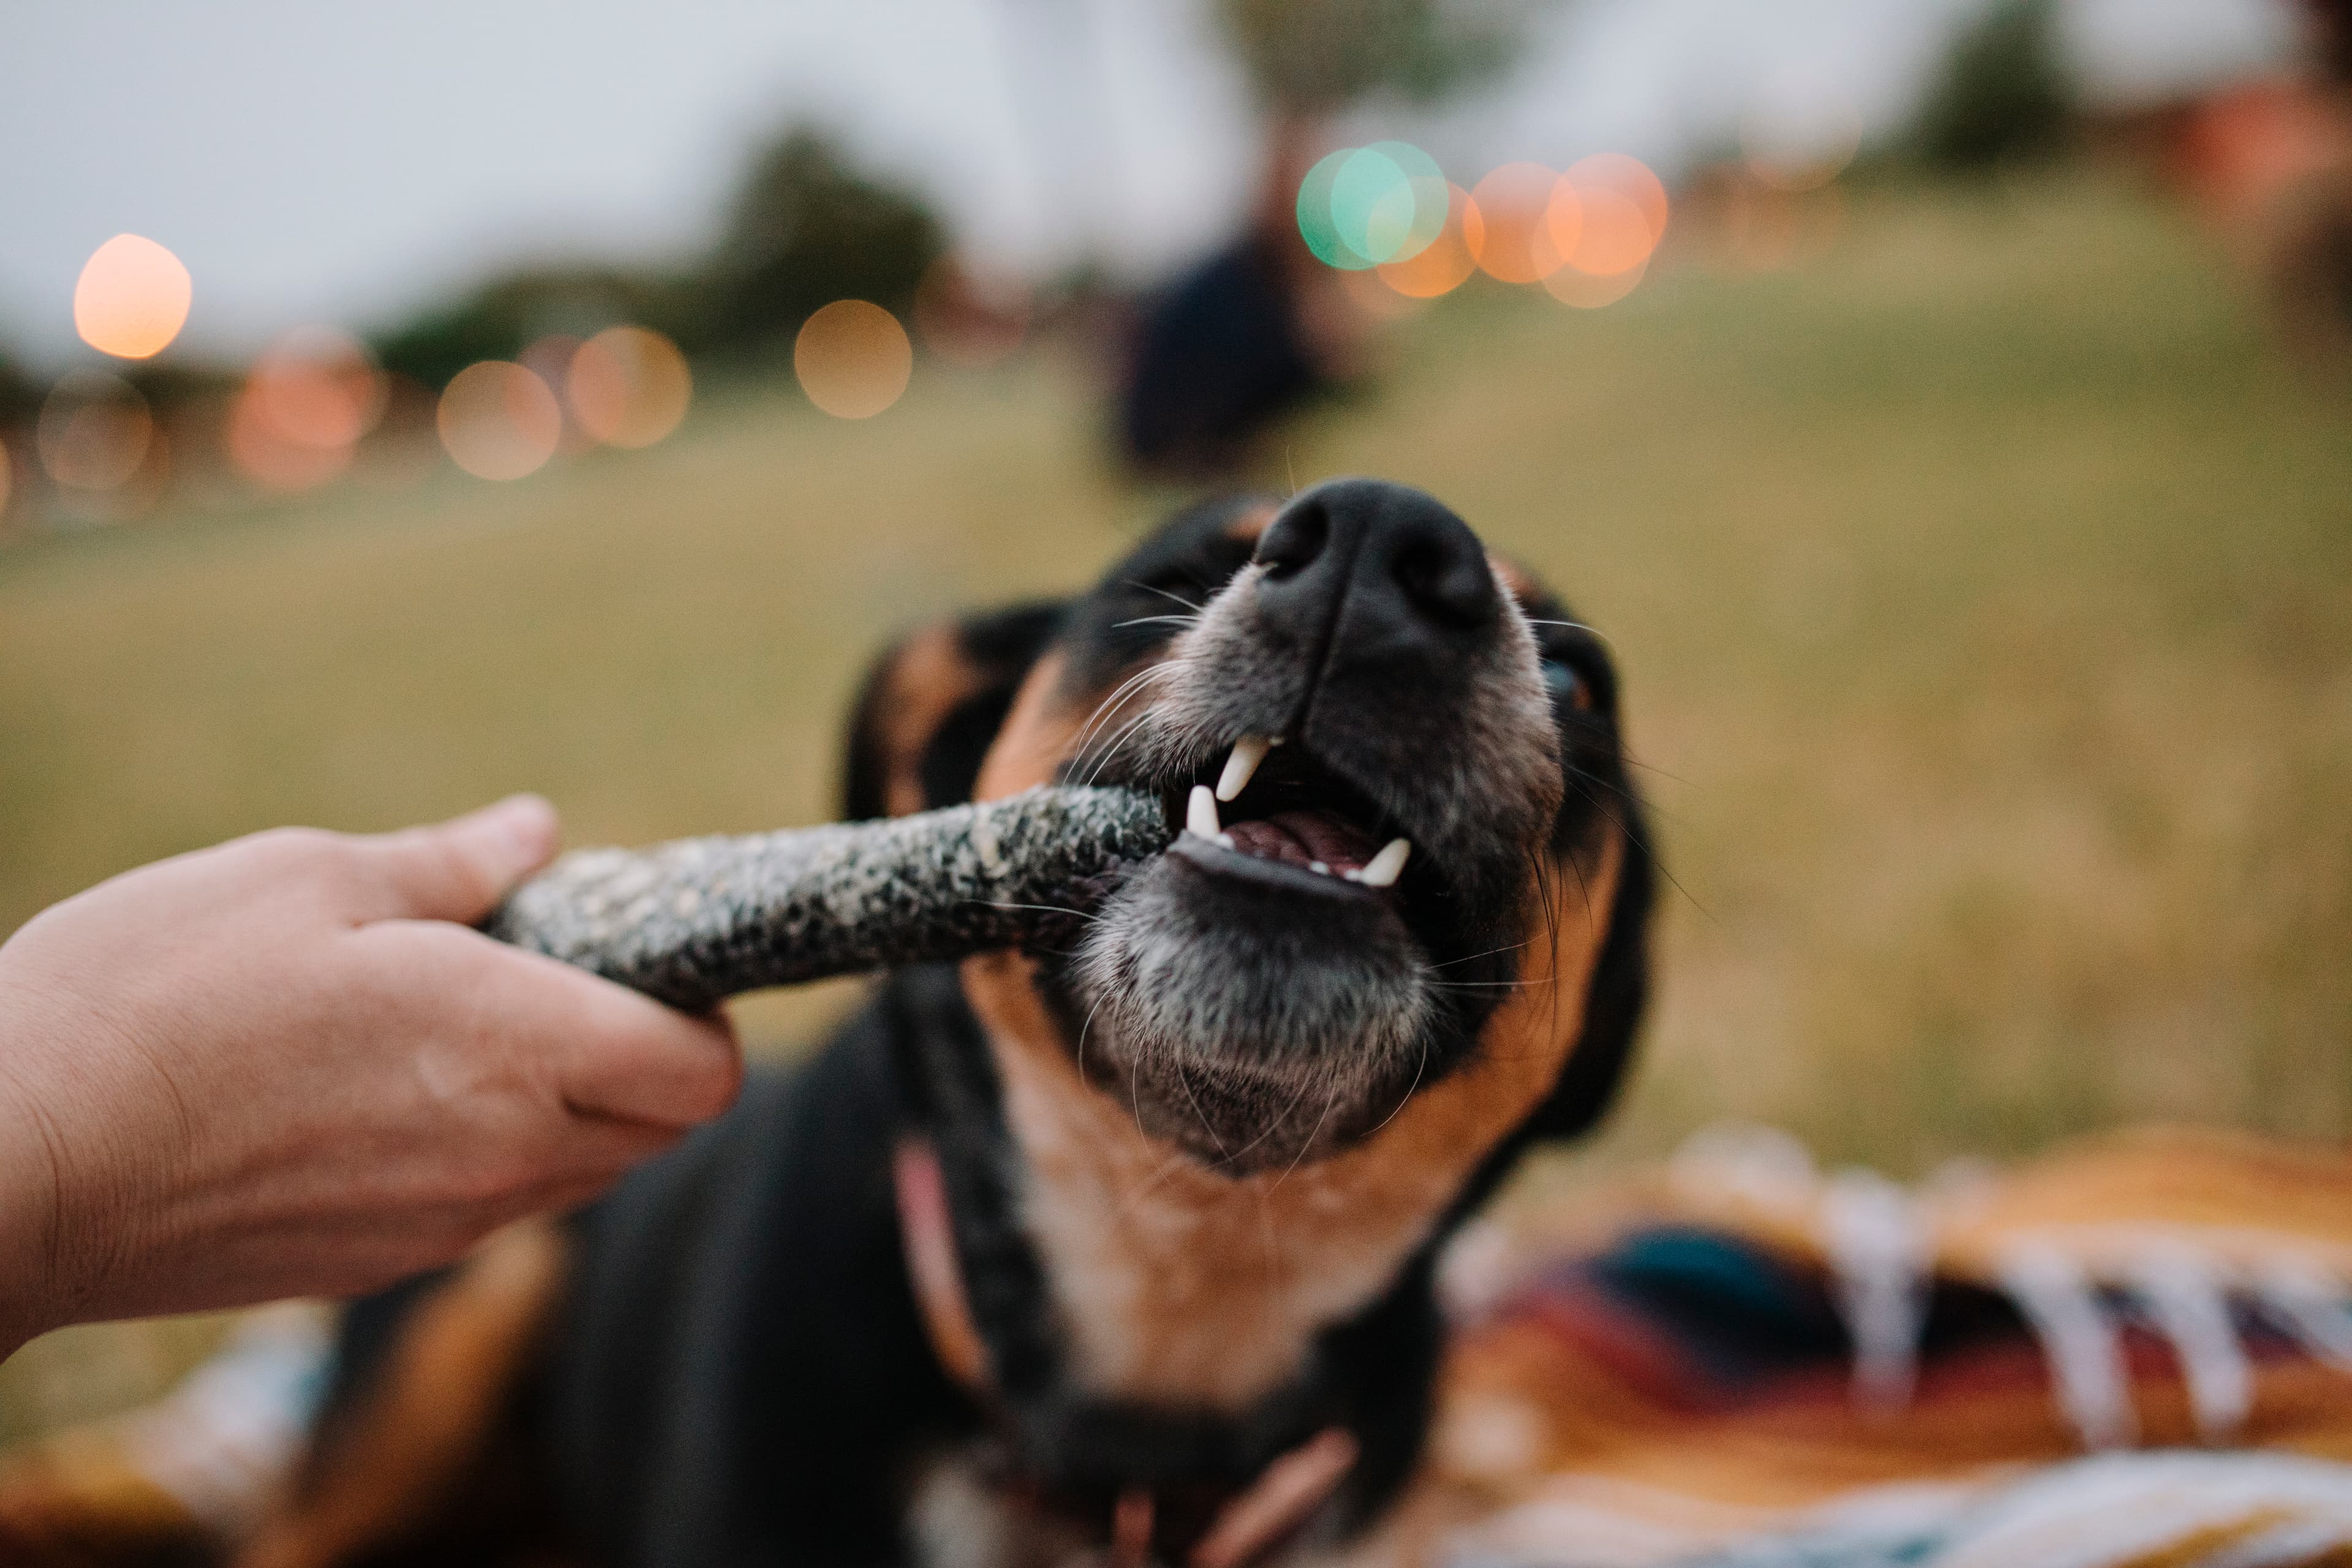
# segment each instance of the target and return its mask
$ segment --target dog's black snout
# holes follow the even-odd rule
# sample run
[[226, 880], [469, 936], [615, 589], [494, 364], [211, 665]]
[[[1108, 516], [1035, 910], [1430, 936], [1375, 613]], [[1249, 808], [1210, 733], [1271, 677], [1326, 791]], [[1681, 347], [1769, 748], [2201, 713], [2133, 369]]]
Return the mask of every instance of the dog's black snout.
[[1500, 624], [1502, 597], [1479, 540], [1462, 521], [1433, 498], [1404, 486], [1350, 479], [1322, 485], [1293, 500], [1261, 534], [1253, 558], [1266, 570], [1256, 589], [1267, 625], [1304, 648], [1322, 648], [1333, 669], [1357, 662], [1444, 658], [1492, 633]]
[[1320, 506], [1294, 505], [1283, 510], [1260, 536], [1253, 554], [1253, 561], [1266, 567], [1269, 577], [1278, 579], [1290, 576], [1313, 565], [1329, 542], [1329, 528], [1327, 515]]

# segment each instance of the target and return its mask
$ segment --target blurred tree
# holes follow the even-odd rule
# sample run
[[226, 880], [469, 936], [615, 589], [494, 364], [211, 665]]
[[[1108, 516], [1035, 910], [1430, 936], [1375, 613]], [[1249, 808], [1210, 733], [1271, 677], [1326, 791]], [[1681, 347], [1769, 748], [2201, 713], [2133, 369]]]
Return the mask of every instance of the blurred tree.
[[383, 366], [438, 388], [467, 365], [484, 359], [513, 359], [527, 344], [553, 332], [584, 338], [607, 326], [625, 321], [654, 327], [691, 348], [700, 337], [707, 310], [706, 288], [696, 280], [593, 268], [550, 268], [521, 270], [494, 279], [452, 304], [435, 307], [377, 337], [371, 345]]
[[1918, 156], [1929, 165], [1949, 170], [1973, 170], [2053, 153], [2064, 143], [2074, 114], [2073, 84], [2063, 57], [2055, 0], [1999, 0], [1956, 38], [1915, 125], [1914, 141]]
[[863, 298], [900, 314], [908, 309], [924, 269], [946, 249], [944, 227], [922, 202], [908, 191], [864, 176], [850, 167], [828, 137], [803, 127], [787, 133], [758, 154], [732, 203], [727, 228], [711, 261], [712, 314], [708, 325], [712, 346], [746, 349], [792, 334], [816, 309], [841, 298]]
[[900, 313], [907, 310], [924, 269], [947, 247], [942, 226], [916, 196], [857, 174], [822, 134], [803, 128], [785, 134], [756, 157], [731, 204], [723, 237], [714, 250], [677, 275], [589, 267], [535, 267], [494, 279], [457, 301], [436, 306], [378, 336], [372, 345], [384, 366], [438, 388], [468, 364], [483, 359], [512, 358], [532, 341], [555, 332], [584, 338], [606, 326], [629, 321], [666, 332], [691, 355], [749, 350], [791, 336], [814, 310], [839, 298], [865, 298]]
[[13, 422], [37, 410], [42, 396], [40, 388], [5, 348], [0, 348], [0, 423]]
[[1305, 117], [1328, 113], [1381, 89], [1421, 102], [1433, 101], [1498, 70], [1509, 61], [1537, 0], [1484, 0], [1476, 5], [1445, 0], [1219, 0], [1219, 13], [1262, 101], [1276, 114]]

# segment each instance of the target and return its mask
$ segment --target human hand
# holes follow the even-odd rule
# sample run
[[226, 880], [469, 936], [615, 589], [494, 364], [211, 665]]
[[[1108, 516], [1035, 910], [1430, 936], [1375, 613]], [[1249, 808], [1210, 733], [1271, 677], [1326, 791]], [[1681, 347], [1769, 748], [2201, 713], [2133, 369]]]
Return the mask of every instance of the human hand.
[[559, 825], [546, 802], [523, 795], [444, 825], [367, 838], [299, 828], [270, 831], [131, 871], [41, 913], [0, 945], [0, 1356], [33, 1334], [74, 1321], [229, 1306], [293, 1295], [356, 1293], [450, 1259], [508, 1218], [577, 1204], [731, 1102], [740, 1079], [740, 1055], [724, 1022], [688, 1017], [554, 960], [502, 945], [467, 928], [555, 851]]

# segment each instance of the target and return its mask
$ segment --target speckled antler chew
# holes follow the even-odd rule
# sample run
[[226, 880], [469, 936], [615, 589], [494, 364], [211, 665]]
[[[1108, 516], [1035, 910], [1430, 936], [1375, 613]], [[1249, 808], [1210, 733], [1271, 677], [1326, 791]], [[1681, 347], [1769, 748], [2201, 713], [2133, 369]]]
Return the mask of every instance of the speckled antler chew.
[[572, 963], [677, 1006], [696, 1011], [743, 991], [1020, 944], [1068, 916], [1063, 906], [1116, 861], [1141, 858], [1163, 847], [1171, 837], [1156, 798], [1120, 789], [1054, 785], [1000, 800], [891, 819], [745, 836], [684, 839], [645, 850], [599, 849], [571, 853], [520, 889], [486, 925], [490, 935]]

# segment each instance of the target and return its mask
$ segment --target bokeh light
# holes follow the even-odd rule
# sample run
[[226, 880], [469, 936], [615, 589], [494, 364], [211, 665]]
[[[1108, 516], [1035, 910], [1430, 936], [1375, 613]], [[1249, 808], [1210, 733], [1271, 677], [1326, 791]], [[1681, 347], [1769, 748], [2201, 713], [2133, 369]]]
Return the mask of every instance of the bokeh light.
[[1640, 269], [1646, 264], [1655, 243], [1647, 217], [1631, 198], [1607, 187], [1578, 187], [1564, 176], [1556, 187], [1547, 216], [1547, 251], [1559, 256], [1569, 268], [1594, 276], [1612, 277]]
[[325, 445], [290, 438], [270, 413], [268, 395], [257, 384], [250, 383], [231, 403], [223, 439], [230, 461], [247, 479], [269, 490], [290, 492], [305, 489], [336, 478], [349, 466], [353, 447], [348, 445]]
[[68, 374], [56, 384], [42, 405], [36, 429], [36, 446], [44, 469], [57, 484], [74, 489], [102, 492], [119, 488], [139, 472], [156, 437], [153, 416], [143, 395], [121, 377], [85, 370]]
[[1536, 282], [1563, 264], [1575, 241], [1572, 226], [1577, 207], [1572, 195], [1565, 202], [1554, 202], [1561, 183], [1559, 174], [1539, 163], [1515, 161], [1489, 172], [1470, 193], [1484, 222], [1471, 253], [1480, 268], [1499, 280], [1516, 284]]
[[98, 248], [86, 263], [78, 279], [73, 305], [76, 328], [85, 343], [119, 359], [146, 359], [161, 352], [177, 337], [188, 316], [194, 294], [189, 271], [169, 249], [151, 239], [127, 233], [114, 237]]
[[1362, 270], [1385, 263], [1408, 260], [1428, 247], [1444, 229], [1448, 185], [1433, 159], [1411, 143], [1391, 141], [1333, 152], [1317, 163], [1301, 182], [1296, 209], [1301, 237], [1318, 259], [1342, 270]]
[[1669, 196], [1662, 181], [1645, 163], [1626, 154], [1608, 153], [1589, 155], [1570, 165], [1562, 178], [1580, 192], [1609, 191], [1630, 201], [1643, 214], [1653, 247], [1663, 241], [1669, 223], [1670, 208]]
[[1408, 259], [1382, 264], [1378, 276], [1398, 294], [1419, 300], [1432, 300], [1452, 291], [1477, 269], [1476, 254], [1486, 242], [1483, 215], [1468, 193], [1456, 184], [1447, 186], [1448, 213], [1439, 233], [1428, 246]]
[[520, 363], [486, 360], [465, 368], [444, 388], [437, 409], [437, 424], [443, 445], [458, 467], [481, 479], [504, 481], [521, 479], [543, 466], [555, 452], [563, 431], [562, 412], [555, 395], [540, 376]]
[[794, 342], [793, 366], [805, 394], [822, 411], [847, 420], [872, 417], [889, 408], [903, 395], [912, 374], [912, 346], [907, 333], [891, 312], [866, 300], [851, 299], [834, 301], [813, 313], [803, 325]]
[[1811, 191], [1828, 184], [1850, 165], [1859, 152], [1863, 134], [1862, 120], [1849, 95], [1812, 73], [1800, 71], [1766, 80], [1740, 122], [1740, 151], [1749, 174], [1762, 184], [1783, 192]]
[[1013, 280], [983, 275], [950, 255], [939, 258], [926, 268], [916, 291], [912, 313], [917, 331], [928, 351], [950, 363], [968, 369], [981, 369], [1002, 362], [1016, 352], [1026, 336], [1034, 307], [1027, 289]]
[[691, 402], [693, 378], [684, 353], [663, 333], [637, 326], [622, 324], [599, 332], [580, 346], [571, 358], [563, 393], [579, 426], [602, 442], [627, 448], [648, 447], [669, 435], [682, 421]]
[[247, 382], [247, 395], [257, 416], [284, 441], [317, 449], [348, 449], [373, 428], [383, 411], [384, 382], [368, 352], [350, 335], [324, 327], [304, 327], [279, 337], [257, 361]]

